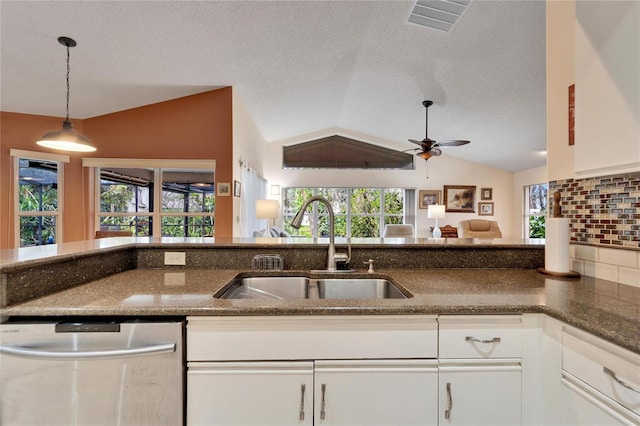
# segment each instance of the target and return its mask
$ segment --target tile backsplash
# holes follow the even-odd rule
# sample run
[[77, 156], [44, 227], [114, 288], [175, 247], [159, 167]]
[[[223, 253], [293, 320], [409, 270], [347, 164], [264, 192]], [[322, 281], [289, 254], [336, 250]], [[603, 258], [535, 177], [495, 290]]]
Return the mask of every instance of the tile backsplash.
[[634, 286], [640, 288], [640, 172], [583, 179], [569, 179], [549, 182], [549, 193], [551, 210], [549, 214], [553, 215], [553, 193], [560, 191], [561, 195], [560, 202], [562, 216], [570, 219], [570, 238], [571, 242], [570, 255], [573, 270], [585, 275]]
[[640, 251], [636, 250], [625, 250], [613, 248], [608, 248], [604, 246], [594, 246], [574, 244], [570, 246], [571, 270], [579, 273], [585, 275], [632, 286], [640, 288]]
[[557, 207], [553, 205], [553, 193], [557, 191], [561, 193], [560, 203], [562, 210], [562, 216], [570, 219], [571, 227], [571, 242], [599, 246], [636, 249], [640, 249], [640, 172], [583, 179], [572, 179], [553, 181], [549, 182], [549, 191], [551, 210]]

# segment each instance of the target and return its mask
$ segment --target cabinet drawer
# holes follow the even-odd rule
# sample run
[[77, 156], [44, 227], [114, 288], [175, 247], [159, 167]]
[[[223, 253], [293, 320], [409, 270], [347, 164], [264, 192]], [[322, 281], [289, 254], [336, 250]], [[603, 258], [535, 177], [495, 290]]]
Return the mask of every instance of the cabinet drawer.
[[437, 322], [435, 316], [412, 315], [374, 316], [284, 316], [188, 317], [187, 328], [187, 361], [243, 360], [340, 359], [403, 358], [437, 358]]
[[438, 317], [439, 327], [439, 358], [520, 358], [522, 353], [522, 318], [518, 315], [504, 315], [470, 316], [446, 315]]
[[573, 330], [565, 330], [562, 335], [562, 369], [577, 378], [636, 414], [640, 414], [640, 356], [631, 352], [614, 346], [593, 336]]

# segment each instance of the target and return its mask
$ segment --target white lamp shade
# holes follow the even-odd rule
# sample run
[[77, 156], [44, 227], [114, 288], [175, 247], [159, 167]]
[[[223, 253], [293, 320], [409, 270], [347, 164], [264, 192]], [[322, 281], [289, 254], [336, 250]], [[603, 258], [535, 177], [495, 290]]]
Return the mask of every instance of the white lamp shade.
[[262, 200], [256, 200], [256, 219], [276, 219], [278, 216], [279, 208], [279, 204], [277, 200], [269, 200], [266, 199]]
[[438, 219], [445, 218], [445, 206], [443, 205], [432, 205], [428, 206], [428, 218], [434, 219]]

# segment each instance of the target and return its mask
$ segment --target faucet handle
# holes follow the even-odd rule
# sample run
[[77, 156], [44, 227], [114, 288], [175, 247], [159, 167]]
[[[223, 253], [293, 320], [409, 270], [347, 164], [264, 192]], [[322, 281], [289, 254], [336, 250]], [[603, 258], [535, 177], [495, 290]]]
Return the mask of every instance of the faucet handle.
[[348, 247], [348, 252], [346, 253], [336, 253], [334, 254], [334, 258], [336, 262], [340, 262], [349, 263], [351, 259], [351, 246], [350, 239], [351, 238], [347, 239]]

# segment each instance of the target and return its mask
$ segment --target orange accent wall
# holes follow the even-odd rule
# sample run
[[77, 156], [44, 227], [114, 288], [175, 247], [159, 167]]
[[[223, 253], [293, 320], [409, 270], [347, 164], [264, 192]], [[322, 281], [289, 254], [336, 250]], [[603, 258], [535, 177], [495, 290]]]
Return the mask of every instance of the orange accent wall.
[[[15, 149], [44, 152], [61, 153], [35, 145], [35, 141], [48, 131], [62, 128], [63, 117], [42, 116], [5, 112], [0, 112], [0, 248], [13, 248], [14, 221], [12, 191], [12, 168], [10, 150]], [[63, 208], [63, 230], [67, 241], [83, 239], [82, 230], [77, 234], [74, 224], [82, 223], [83, 210], [73, 207], [82, 204], [83, 195], [81, 189], [77, 185], [82, 174], [81, 161], [81, 154], [70, 153], [70, 163], [65, 164], [65, 204]], [[72, 120], [75, 130], [83, 132], [82, 121], [78, 120]]]
[[[91, 139], [98, 150], [94, 153], [70, 153], [71, 161], [65, 167], [65, 188], [63, 236], [65, 242], [93, 238], [86, 234], [86, 227], [81, 225], [87, 222], [91, 203], [87, 196], [87, 181], [82, 169], [82, 157], [115, 158], [151, 158], [216, 159], [216, 182], [233, 182], [232, 161], [233, 138], [232, 125], [232, 87], [225, 88], [83, 120], [74, 120], [74, 127]], [[13, 248], [13, 207], [11, 201], [11, 172], [9, 151], [13, 148], [35, 151], [58, 152], [37, 146], [34, 142], [45, 132], [61, 127], [62, 118], [2, 112], [0, 126], [0, 248]], [[219, 197], [216, 201], [215, 223], [216, 237], [231, 238], [233, 225], [233, 197]]]

